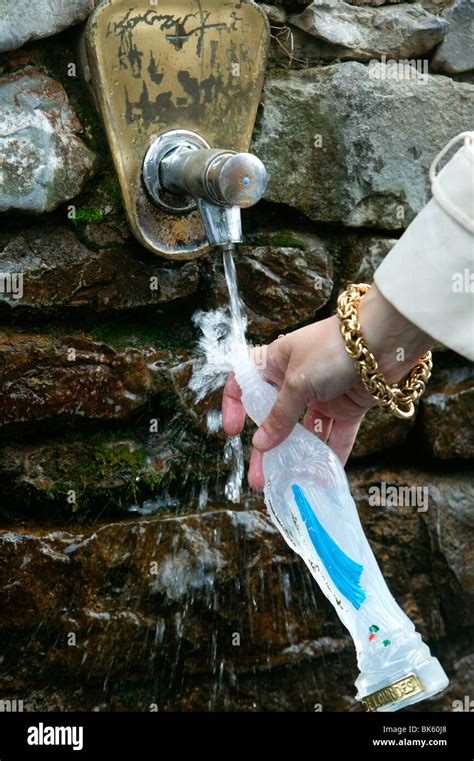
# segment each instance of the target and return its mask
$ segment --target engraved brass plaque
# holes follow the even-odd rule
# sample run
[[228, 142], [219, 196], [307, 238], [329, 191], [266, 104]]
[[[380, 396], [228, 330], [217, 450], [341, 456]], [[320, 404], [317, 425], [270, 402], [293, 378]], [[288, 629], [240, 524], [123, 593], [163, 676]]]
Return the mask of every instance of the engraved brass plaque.
[[255, 3], [215, 0], [104, 0], [91, 15], [86, 29], [85, 46], [91, 84], [104, 124], [120, 184], [129, 223], [135, 236], [148, 249], [168, 258], [190, 259], [202, 252], [208, 245], [198, 211], [182, 214], [168, 212], [157, 207], [146, 193], [142, 178], [142, 163], [147, 150], [157, 136], [172, 129], [188, 129], [198, 133], [213, 147], [239, 151], [248, 150], [263, 83], [269, 43], [269, 25], [264, 13]]
[[414, 674], [410, 674], [395, 682], [363, 698], [361, 702], [364, 707], [367, 711], [375, 711], [384, 706], [405, 699], [421, 692], [424, 690], [424, 686], [419, 678]]

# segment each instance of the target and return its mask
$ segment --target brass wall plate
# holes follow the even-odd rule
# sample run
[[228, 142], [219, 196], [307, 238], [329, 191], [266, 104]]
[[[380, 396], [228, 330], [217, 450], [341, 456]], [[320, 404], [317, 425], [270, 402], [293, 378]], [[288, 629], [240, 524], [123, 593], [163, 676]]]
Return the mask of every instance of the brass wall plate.
[[173, 129], [188, 129], [198, 133], [213, 147], [239, 151], [248, 150], [263, 84], [270, 37], [268, 20], [262, 9], [251, 1], [188, 0], [104, 0], [90, 16], [85, 33], [85, 68], [94, 93], [94, 99], [101, 113], [122, 192], [128, 221], [136, 238], [151, 251], [167, 258], [183, 260], [193, 258], [203, 252], [208, 246], [199, 213], [195, 211], [183, 214], [168, 212], [160, 208], [148, 197], [142, 178], [142, 163], [149, 146], [161, 134]]

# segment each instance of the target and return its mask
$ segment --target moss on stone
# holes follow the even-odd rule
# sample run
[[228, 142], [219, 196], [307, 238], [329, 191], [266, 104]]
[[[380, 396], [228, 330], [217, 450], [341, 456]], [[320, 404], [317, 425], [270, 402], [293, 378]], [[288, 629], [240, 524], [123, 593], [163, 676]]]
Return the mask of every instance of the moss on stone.
[[126, 442], [119, 440], [116, 434], [97, 433], [90, 438], [82, 452], [80, 447], [74, 447], [74, 461], [71, 475], [71, 462], [66, 460], [65, 467], [57, 460], [50, 473], [44, 475], [53, 480], [54, 486], [46, 492], [47, 498], [56, 500], [61, 496], [67, 499], [67, 493], [71, 490], [76, 491], [76, 501], [72, 505], [73, 512], [83, 506], [87, 506], [99, 497], [108, 506], [112, 504], [119, 508], [137, 499], [140, 490], [139, 482], [149, 487], [155, 486], [160, 480], [160, 475], [147, 466], [147, 452], [143, 446], [136, 447]]
[[99, 189], [103, 191], [112, 205], [113, 205], [116, 211], [119, 211], [123, 209], [123, 202], [119, 182], [115, 173], [115, 172], [103, 174], [99, 179]]
[[173, 478], [165, 464], [157, 466], [144, 445], [133, 439], [125, 439], [123, 433], [113, 432], [101, 432], [89, 435], [73, 433], [62, 436], [60, 440], [42, 445], [41, 453], [33, 448], [26, 473], [18, 464], [23, 452], [15, 453], [7, 450], [0, 453], [1, 469], [13, 476], [14, 488], [19, 491], [26, 502], [35, 503], [39, 501], [43, 506], [51, 502], [62, 511], [69, 510], [73, 512], [90, 508], [112, 508], [120, 510], [140, 500], [151, 496], [160, 485], [169, 483]]
[[79, 226], [102, 221], [104, 215], [102, 211], [97, 207], [89, 206], [85, 205], [77, 208], [72, 219], [73, 225]]
[[272, 246], [284, 248], [298, 248], [306, 251], [307, 245], [303, 240], [296, 238], [292, 232], [287, 230], [282, 230], [275, 233], [264, 235], [259, 235], [252, 239], [252, 244], [256, 246]]
[[203, 483], [215, 483], [229, 467], [221, 463], [221, 441], [210, 437], [203, 448], [202, 432], [188, 414], [180, 408], [175, 391], [171, 389], [155, 400], [155, 407], [147, 412], [146, 417], [159, 419], [159, 432], [150, 434], [148, 421], [125, 425], [118, 429], [95, 432], [73, 431], [26, 444], [7, 443], [0, 448], [0, 482], [5, 499], [4, 506], [8, 514], [31, 515], [49, 521], [75, 516], [82, 522], [100, 513], [117, 514], [149, 499], [163, 499], [162, 513], [174, 512], [167, 502], [169, 495], [194, 509], [193, 501]]
[[191, 315], [183, 315], [178, 323], [167, 315], [167, 319], [164, 322], [162, 316], [153, 312], [149, 315], [144, 315], [140, 318], [127, 317], [124, 321], [117, 320], [97, 325], [91, 329], [90, 336], [93, 340], [109, 344], [112, 348], [121, 349], [129, 347], [142, 348], [150, 345], [157, 349], [170, 351], [184, 348], [192, 342], [192, 329], [190, 319]]

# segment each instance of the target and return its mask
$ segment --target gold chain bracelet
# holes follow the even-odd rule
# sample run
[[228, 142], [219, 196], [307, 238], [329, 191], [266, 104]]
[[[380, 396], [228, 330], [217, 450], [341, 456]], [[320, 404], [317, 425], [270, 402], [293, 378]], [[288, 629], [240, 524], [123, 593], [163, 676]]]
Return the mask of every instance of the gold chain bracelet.
[[401, 387], [397, 384], [389, 386], [378, 368], [378, 364], [374, 356], [370, 351], [363, 336], [358, 318], [358, 307], [360, 302], [370, 286], [366, 284], [352, 284], [339, 296], [337, 312], [339, 318], [341, 331], [345, 344], [346, 351], [354, 361], [364, 387], [375, 399], [378, 405], [388, 408], [396, 417], [406, 419], [411, 417], [414, 413], [414, 402], [424, 393], [426, 385], [431, 375], [432, 363], [431, 351], [424, 354], [410, 372]]

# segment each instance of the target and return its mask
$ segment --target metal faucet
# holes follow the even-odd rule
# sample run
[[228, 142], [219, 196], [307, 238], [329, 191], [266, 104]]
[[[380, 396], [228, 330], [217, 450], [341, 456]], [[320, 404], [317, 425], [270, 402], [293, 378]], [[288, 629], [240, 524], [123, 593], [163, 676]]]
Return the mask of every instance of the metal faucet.
[[263, 197], [267, 183], [267, 172], [262, 162], [252, 154], [219, 149], [211, 149], [207, 142], [198, 134], [189, 130], [172, 130], [157, 138], [147, 151], [143, 165], [143, 179], [148, 192], [153, 200], [164, 209], [178, 213], [189, 212], [198, 207], [210, 246], [222, 246], [242, 241], [241, 209], [254, 205]]
[[98, 2], [79, 38], [77, 62], [101, 115], [113, 159], [129, 225], [138, 242], [156, 255], [172, 260], [185, 261], [198, 257], [211, 245], [229, 246], [241, 240], [240, 208], [252, 205], [261, 197], [265, 189], [266, 173], [261, 163], [247, 152], [250, 144], [263, 86], [270, 44], [270, 25], [263, 7], [252, 0], [158, 0], [105, 0]]

